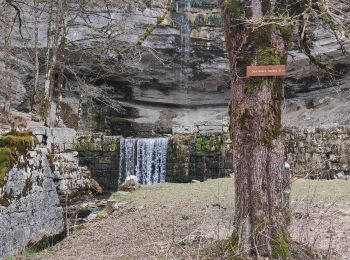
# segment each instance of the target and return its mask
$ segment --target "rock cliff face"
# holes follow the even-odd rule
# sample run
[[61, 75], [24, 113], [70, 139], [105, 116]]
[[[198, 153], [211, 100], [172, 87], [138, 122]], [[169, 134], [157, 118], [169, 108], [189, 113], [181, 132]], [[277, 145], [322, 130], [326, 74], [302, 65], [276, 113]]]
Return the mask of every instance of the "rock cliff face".
[[72, 129], [50, 129], [42, 127], [36, 127], [31, 129], [38, 142], [37, 147], [33, 150], [24, 155], [18, 156], [13, 167], [6, 175], [3, 181], [4, 185], [0, 187], [0, 259], [8, 254], [10, 255], [26, 248], [27, 245], [36, 243], [49, 238], [59, 235], [65, 231], [65, 227], [64, 208], [71, 203], [73, 199], [77, 198], [81, 199], [84, 195], [88, 195], [100, 189], [99, 185], [91, 179], [91, 172], [85, 167], [80, 167], [79, 164], [78, 152], [73, 151], [76, 138], [76, 132]]
[[[69, 68], [66, 72], [67, 79], [64, 93], [62, 115], [66, 125], [77, 128], [107, 131], [114, 135], [148, 135], [169, 133], [190, 130], [202, 121], [216, 122], [218, 127], [224, 125], [230, 93], [228, 67], [219, 9], [216, 0], [136, 1], [130, 2], [118, 1], [107, 10], [100, 4], [85, 7], [90, 15], [88, 21], [78, 18], [70, 29], [68, 35], [69, 41], [67, 53]], [[349, 97], [349, 60], [339, 51], [334, 38], [327, 32], [326, 26], [320, 26], [313, 31], [314, 40], [313, 51], [322, 55], [324, 59], [330, 58], [340, 74], [335, 81], [315, 69], [296, 48], [291, 51], [285, 87], [285, 110], [284, 121], [286, 125], [310, 126], [334, 123], [345, 124], [349, 122], [347, 97]], [[13, 106], [22, 110], [28, 109], [29, 90], [33, 80], [33, 63], [26, 53], [31, 53], [33, 46], [33, 29], [31, 13], [24, 8], [24, 15], [27, 22], [24, 40], [18, 38], [14, 39], [15, 53], [12, 63], [19, 63], [12, 70], [14, 82]], [[45, 53], [47, 17], [42, 15], [39, 30], [39, 35], [42, 59]], [[102, 64], [98, 61], [94, 60], [91, 49], [104, 56], [109, 61]], [[118, 103], [124, 108], [122, 112], [114, 109]], [[103, 32], [99, 34], [92, 28], [100, 28]], [[113, 48], [107, 38], [113, 38]], [[43, 85], [43, 73], [41, 73], [41, 85]], [[139, 41], [143, 45], [135, 47]], [[80, 121], [78, 115], [81, 106]]]
[[40, 151], [29, 152], [26, 160], [27, 166], [25, 167], [15, 166], [8, 174], [5, 186], [0, 189], [0, 258], [4, 257], [5, 254], [17, 252], [23, 249], [30, 243], [35, 243], [46, 237], [54, 236], [64, 231], [63, 209], [60, 205], [53, 174], [46, 156], [46, 151]]

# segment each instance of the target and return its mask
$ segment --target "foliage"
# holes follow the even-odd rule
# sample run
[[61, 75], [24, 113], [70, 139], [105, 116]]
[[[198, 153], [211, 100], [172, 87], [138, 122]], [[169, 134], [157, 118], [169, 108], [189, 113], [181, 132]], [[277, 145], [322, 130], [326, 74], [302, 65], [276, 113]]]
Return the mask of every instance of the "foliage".
[[215, 152], [220, 151], [220, 148], [222, 143], [221, 138], [220, 136], [214, 136], [216, 135], [212, 136], [196, 136], [195, 141], [195, 151], [196, 153], [209, 152]]

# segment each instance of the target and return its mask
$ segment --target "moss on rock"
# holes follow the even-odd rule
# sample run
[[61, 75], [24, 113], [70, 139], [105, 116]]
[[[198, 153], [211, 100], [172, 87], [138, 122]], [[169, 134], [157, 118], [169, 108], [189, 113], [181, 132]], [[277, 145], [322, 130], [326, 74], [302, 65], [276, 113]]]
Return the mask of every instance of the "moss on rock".
[[13, 166], [16, 161], [18, 155], [24, 154], [33, 147], [33, 137], [31, 132], [10, 132], [0, 137], [0, 187], [4, 186], [6, 177], [8, 172]]
[[8, 172], [10, 167], [13, 163], [14, 159], [12, 152], [13, 151], [9, 148], [0, 148], [0, 187], [4, 186], [5, 182], [5, 178]]
[[216, 152], [220, 151], [221, 145], [222, 143], [221, 136], [217, 136], [213, 135], [214, 136], [196, 136], [195, 141], [195, 151], [196, 153], [209, 152]]
[[244, 15], [244, 7], [241, 3], [236, 0], [230, 0], [228, 3], [228, 10], [231, 17], [231, 18], [236, 19], [241, 19]]

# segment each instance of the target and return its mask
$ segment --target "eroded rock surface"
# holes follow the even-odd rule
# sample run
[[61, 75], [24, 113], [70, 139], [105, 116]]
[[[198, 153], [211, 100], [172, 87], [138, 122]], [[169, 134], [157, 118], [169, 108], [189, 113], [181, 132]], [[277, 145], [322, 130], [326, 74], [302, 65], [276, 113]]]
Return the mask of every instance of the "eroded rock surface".
[[[190, 129], [202, 121], [225, 121], [230, 93], [227, 58], [225, 48], [219, 9], [215, 0], [195, 1], [183, 0], [170, 2], [163, 1], [135, 1], [128, 5], [125, 1], [117, 1], [106, 11], [102, 4], [87, 5], [90, 16], [87, 22], [78, 17], [75, 25], [69, 29], [67, 58], [71, 72], [67, 72], [67, 80], [64, 93], [62, 109], [62, 117], [66, 125], [74, 128], [91, 129], [108, 132], [113, 135], [121, 134], [125, 136], [164, 134]], [[349, 59], [344, 56], [326, 26], [321, 25], [313, 30], [313, 53], [322, 55], [322, 60], [331, 60], [339, 75], [334, 80], [310, 65], [308, 59], [295, 48], [291, 51], [285, 87], [286, 107], [283, 121], [288, 125], [310, 126], [334, 123], [341, 124], [349, 122], [348, 104], [346, 100], [349, 96]], [[22, 110], [28, 109], [29, 90], [33, 80], [33, 64], [24, 51], [24, 46], [30, 53], [34, 45], [33, 39], [32, 14], [24, 8], [24, 16], [28, 24], [25, 33], [26, 44], [19, 38], [14, 39], [13, 44], [16, 48], [12, 62], [22, 66], [13, 66], [13, 106]], [[99, 50], [101, 46], [107, 46], [109, 37], [113, 39], [114, 47], [104, 53], [109, 61], [103, 65], [96, 61], [88, 51], [81, 53], [81, 49], [90, 49]], [[39, 25], [40, 56], [45, 57], [47, 17], [43, 14]], [[119, 59], [118, 48], [130, 49], [130, 52], [123, 53], [123, 59]], [[85, 82], [83, 96], [81, 86], [77, 76]], [[98, 33], [93, 27], [111, 29]], [[42, 70], [39, 85], [43, 85], [44, 75]], [[140, 39], [144, 39], [141, 46], [134, 48]], [[148, 36], [147, 29], [154, 25], [154, 29]], [[118, 104], [122, 106], [123, 110], [115, 111]], [[77, 114], [81, 107], [80, 119]], [[114, 21], [109, 24], [109, 16]], [[165, 18], [158, 24], [159, 18]]]
[[60, 204], [57, 192], [53, 174], [46, 156], [46, 150], [29, 152], [25, 161], [22, 159], [25, 165], [16, 165], [8, 174], [5, 186], [0, 189], [0, 258], [7, 254], [20, 251], [25, 248], [28, 244], [38, 242], [45, 237], [57, 235], [64, 231], [64, 225], [63, 210]]

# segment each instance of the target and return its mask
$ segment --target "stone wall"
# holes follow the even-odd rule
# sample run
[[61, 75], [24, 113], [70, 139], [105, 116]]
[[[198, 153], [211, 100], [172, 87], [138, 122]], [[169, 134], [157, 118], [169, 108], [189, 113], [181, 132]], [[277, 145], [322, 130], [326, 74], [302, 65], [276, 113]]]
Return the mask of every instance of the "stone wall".
[[218, 178], [228, 176], [231, 172], [232, 163], [229, 138], [227, 134], [218, 133], [212, 134], [198, 134], [197, 134], [173, 135], [170, 140], [166, 181], [171, 182], [188, 182], [192, 180], [198, 180], [202, 181], [211, 178]]
[[350, 173], [350, 126], [341, 126], [343, 127], [319, 128], [308, 128], [304, 129], [292, 128], [287, 128], [285, 131], [286, 149], [286, 155], [288, 163], [291, 165], [291, 170], [293, 175], [298, 176], [316, 178], [325, 178], [329, 179], [338, 178], [343, 178]]
[[[167, 167], [166, 182], [189, 182], [194, 179], [202, 181], [209, 178], [217, 178], [227, 176], [231, 173], [232, 158], [230, 150], [230, 142], [227, 134], [219, 133], [210, 133], [202, 134], [198, 133], [172, 135], [169, 140], [167, 160]], [[114, 191], [118, 189], [120, 149], [120, 137], [116, 136], [105, 136], [101, 134], [96, 134], [92, 135], [83, 135], [78, 138], [76, 148], [79, 154], [79, 164], [82, 166], [87, 166], [91, 172], [91, 176], [95, 180], [102, 186], [105, 191]]]
[[119, 168], [119, 159], [120, 151], [119, 142], [119, 137], [115, 136], [106, 136], [99, 134], [92, 135], [83, 135], [77, 138], [77, 144], [76, 148], [79, 153], [79, 164], [83, 166], [87, 166], [91, 172], [91, 177], [98, 182], [105, 191], [113, 191], [117, 190], [118, 186]]

